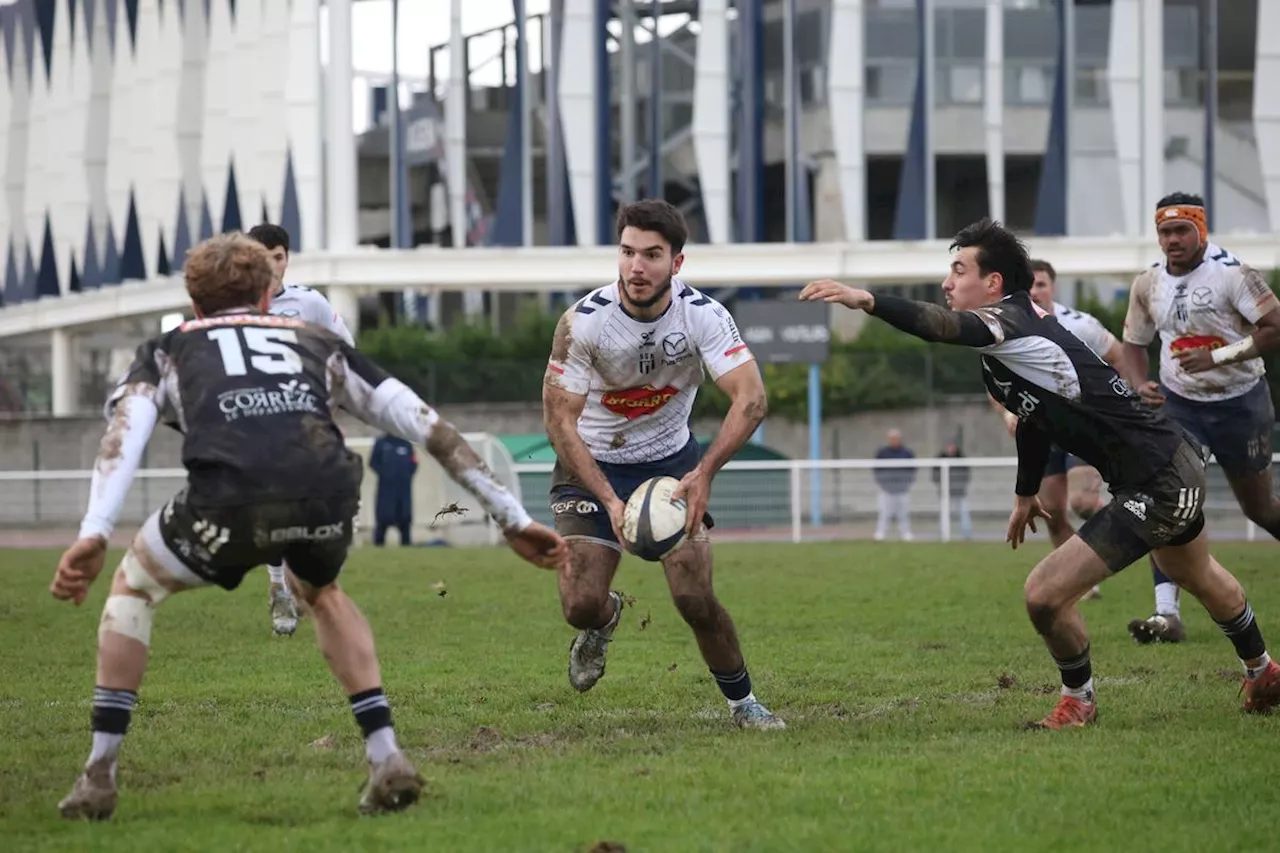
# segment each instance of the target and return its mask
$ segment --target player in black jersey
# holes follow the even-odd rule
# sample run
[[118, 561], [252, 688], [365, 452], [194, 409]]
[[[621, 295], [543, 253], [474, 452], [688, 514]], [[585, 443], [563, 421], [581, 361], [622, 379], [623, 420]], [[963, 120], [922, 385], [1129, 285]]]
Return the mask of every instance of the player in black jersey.
[[317, 643], [349, 700], [365, 737], [370, 776], [360, 799], [361, 813], [400, 810], [417, 800], [423, 781], [397, 746], [369, 624], [336, 582], [350, 544], [363, 467], [360, 457], [346, 449], [331, 412], [337, 405], [382, 430], [422, 445], [501, 525], [512, 548], [524, 558], [545, 568], [567, 569], [569, 547], [557, 534], [537, 523], [489, 471], [456, 430], [408, 389], [333, 333], [296, 318], [267, 316], [271, 272], [265, 248], [240, 233], [213, 237], [190, 251], [183, 273], [198, 318], [141, 346], [131, 367], [105, 404], [109, 425], [94, 467], [90, 502], [76, 542], [61, 558], [50, 592], [79, 606], [104, 566], [106, 546], [153, 428], [161, 420], [182, 430], [187, 484], [165, 507], [147, 519], [115, 573], [100, 623], [97, 676], [92, 713], [93, 747], [85, 769], [59, 807], [65, 818], [110, 818], [116, 803], [115, 763], [146, 666], [154, 609], [173, 593], [209, 585], [235, 589], [252, 567], [285, 559], [315, 617]]
[[1145, 404], [1115, 370], [1029, 298], [1032, 274], [1024, 245], [1001, 225], [985, 219], [962, 230], [954, 239], [950, 272], [942, 286], [950, 308], [872, 293], [831, 281], [810, 282], [801, 292], [801, 300], [822, 300], [865, 311], [918, 338], [972, 347], [982, 352], [983, 379], [989, 392], [1017, 417], [1018, 472], [1007, 538], [1015, 549], [1045, 513], [1036, 497], [1051, 446], [1055, 443], [1099, 470], [1114, 499], [1032, 569], [1025, 586], [1027, 612], [1061, 671], [1063, 687], [1058, 705], [1033, 727], [1055, 729], [1084, 725], [1096, 719], [1089, 639], [1076, 603], [1090, 588], [1152, 551], [1177, 583], [1198, 598], [1233, 643], [1245, 669], [1244, 709], [1264, 713], [1280, 703], [1280, 664], [1272, 662], [1241, 585], [1209, 554], [1202, 510], [1205, 492], [1204, 457], [1178, 426]]

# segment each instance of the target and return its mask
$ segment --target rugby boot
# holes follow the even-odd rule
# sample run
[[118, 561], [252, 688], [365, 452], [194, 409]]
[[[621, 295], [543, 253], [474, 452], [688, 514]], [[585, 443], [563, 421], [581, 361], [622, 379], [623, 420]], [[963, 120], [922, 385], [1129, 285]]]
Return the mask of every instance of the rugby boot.
[[1077, 727], [1082, 727], [1095, 721], [1096, 717], [1096, 703], [1082, 701], [1073, 697], [1062, 695], [1058, 703], [1052, 711], [1041, 720], [1027, 724], [1027, 729], [1041, 729], [1056, 730]]
[[1249, 713], [1264, 714], [1271, 712], [1275, 707], [1280, 706], [1280, 665], [1272, 660], [1263, 672], [1254, 681], [1244, 680], [1240, 691], [1244, 697], [1242, 705], [1244, 710]]
[[293, 635], [296, 630], [299, 619], [299, 612], [296, 600], [287, 588], [283, 585], [272, 583], [269, 590], [269, 599], [273, 630], [275, 636]]
[[769, 711], [763, 704], [756, 700], [746, 703], [733, 708], [731, 714], [734, 723], [743, 729], [776, 730], [786, 729], [786, 725], [784, 721]]
[[382, 762], [370, 765], [369, 778], [362, 792], [359, 805], [359, 813], [367, 815], [402, 811], [419, 800], [425, 782], [402, 752], [396, 752]]
[[1160, 642], [1169, 643], [1177, 643], [1183, 641], [1186, 637], [1186, 633], [1179, 616], [1174, 614], [1163, 615], [1156, 614], [1144, 620], [1132, 620], [1128, 626], [1129, 633], [1138, 644], [1147, 644]]
[[571, 643], [569, 657], [568, 676], [571, 685], [579, 692], [587, 692], [604, 676], [607, 647], [620, 620], [623, 607], [623, 595], [618, 591], [610, 591], [610, 598], [615, 608], [614, 615], [608, 624], [598, 629], [581, 630]]
[[63, 818], [74, 820], [107, 820], [112, 816], [117, 802], [117, 789], [109, 760], [104, 759], [87, 766], [75, 782], [71, 791], [58, 805], [60, 813]]

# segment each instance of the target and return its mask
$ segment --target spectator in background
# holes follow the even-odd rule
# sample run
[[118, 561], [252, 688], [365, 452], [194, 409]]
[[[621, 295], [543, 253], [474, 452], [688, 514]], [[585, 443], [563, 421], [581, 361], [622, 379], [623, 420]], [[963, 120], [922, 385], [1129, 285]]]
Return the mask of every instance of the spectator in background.
[[[949, 468], [948, 487], [950, 498], [950, 513], [958, 514], [961, 533], [965, 540], [972, 539], [972, 525], [968, 495], [972, 469], [966, 465], [955, 465]], [[963, 458], [964, 455], [960, 449], [957, 442], [953, 441], [947, 445], [939, 455], [944, 458]], [[941, 488], [941, 467], [934, 467], [932, 474], [933, 482]]]
[[378, 477], [378, 483], [375, 510], [374, 546], [384, 546], [387, 529], [392, 526], [399, 530], [401, 547], [411, 545], [411, 527], [413, 518], [412, 495], [412, 480], [418, 466], [414, 447], [408, 442], [395, 436], [385, 434], [376, 440], [370, 456], [369, 467]]
[[[874, 471], [875, 480], [880, 490], [878, 521], [874, 537], [877, 542], [885, 539], [890, 518], [896, 519], [901, 539], [911, 542], [914, 538], [910, 528], [910, 490], [915, 481], [917, 470], [913, 467], [877, 467]], [[900, 429], [893, 428], [887, 432], [887, 444], [876, 452], [876, 459], [914, 459], [916, 454], [902, 444]]]

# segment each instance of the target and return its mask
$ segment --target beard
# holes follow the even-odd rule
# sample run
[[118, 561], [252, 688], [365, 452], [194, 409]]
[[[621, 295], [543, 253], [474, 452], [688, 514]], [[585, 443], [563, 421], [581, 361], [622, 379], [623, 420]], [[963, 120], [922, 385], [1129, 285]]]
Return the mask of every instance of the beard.
[[621, 285], [628, 301], [637, 308], [646, 309], [652, 307], [668, 294], [672, 286], [673, 276], [669, 273], [660, 284], [654, 286], [652, 295], [645, 299], [639, 299], [630, 291], [631, 283], [625, 280], [621, 280]]

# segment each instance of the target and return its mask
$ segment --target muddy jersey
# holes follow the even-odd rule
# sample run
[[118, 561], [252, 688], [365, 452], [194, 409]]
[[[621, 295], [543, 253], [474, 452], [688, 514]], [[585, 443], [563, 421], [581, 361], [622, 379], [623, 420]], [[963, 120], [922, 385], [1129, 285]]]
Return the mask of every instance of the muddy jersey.
[[287, 285], [271, 299], [267, 312], [276, 316], [293, 317], [316, 324], [333, 332], [349, 344], [354, 344], [353, 338], [345, 322], [324, 296], [310, 288], [293, 285]]
[[335, 334], [299, 319], [247, 312], [230, 312], [188, 322], [140, 346], [131, 367], [109, 397], [105, 410], [109, 420], [116, 403], [128, 393], [141, 393], [153, 400], [163, 419], [184, 433], [182, 460], [189, 473], [189, 501], [196, 506], [229, 506], [355, 494], [364, 471], [361, 458], [347, 449], [331, 412], [340, 403], [358, 417], [366, 417], [373, 390], [390, 377]]
[[595, 460], [611, 463], [653, 462], [677, 454], [690, 440], [689, 419], [694, 399], [706, 371], [713, 380], [754, 359], [728, 311], [716, 301], [677, 279], [673, 281], [671, 306], [657, 320], [645, 321], [630, 316], [621, 306], [617, 282], [593, 291], [570, 309], [567, 342], [559, 333], [548, 367], [548, 382], [587, 398], [577, 429]]
[[1252, 333], [1259, 318], [1280, 305], [1263, 277], [1230, 253], [1210, 243], [1201, 264], [1184, 276], [1174, 276], [1162, 262], [1139, 274], [1132, 287], [1124, 331], [1124, 341], [1146, 347], [1158, 332], [1161, 340], [1160, 382], [1175, 394], [1192, 400], [1210, 402], [1238, 397], [1253, 388], [1266, 371], [1260, 357], [1193, 374], [1183, 371], [1173, 354], [1181, 350], [1206, 347], [1211, 349], [1240, 341]]
[[1017, 432], [1019, 455], [1019, 494], [1036, 494], [1051, 442], [1096, 468], [1113, 491], [1140, 486], [1166, 465], [1185, 440], [1184, 432], [1161, 413], [1144, 404], [1109, 364], [1059, 323], [1044, 322], [1045, 312], [1033, 303], [1025, 292], [1018, 292], [993, 305], [973, 310], [989, 329], [995, 342], [979, 348], [986, 387], [995, 399], [1020, 419]]
[[1063, 327], [1081, 340], [1096, 354], [1105, 359], [1106, 354], [1117, 344], [1116, 338], [1103, 324], [1090, 314], [1054, 302], [1052, 314]]

